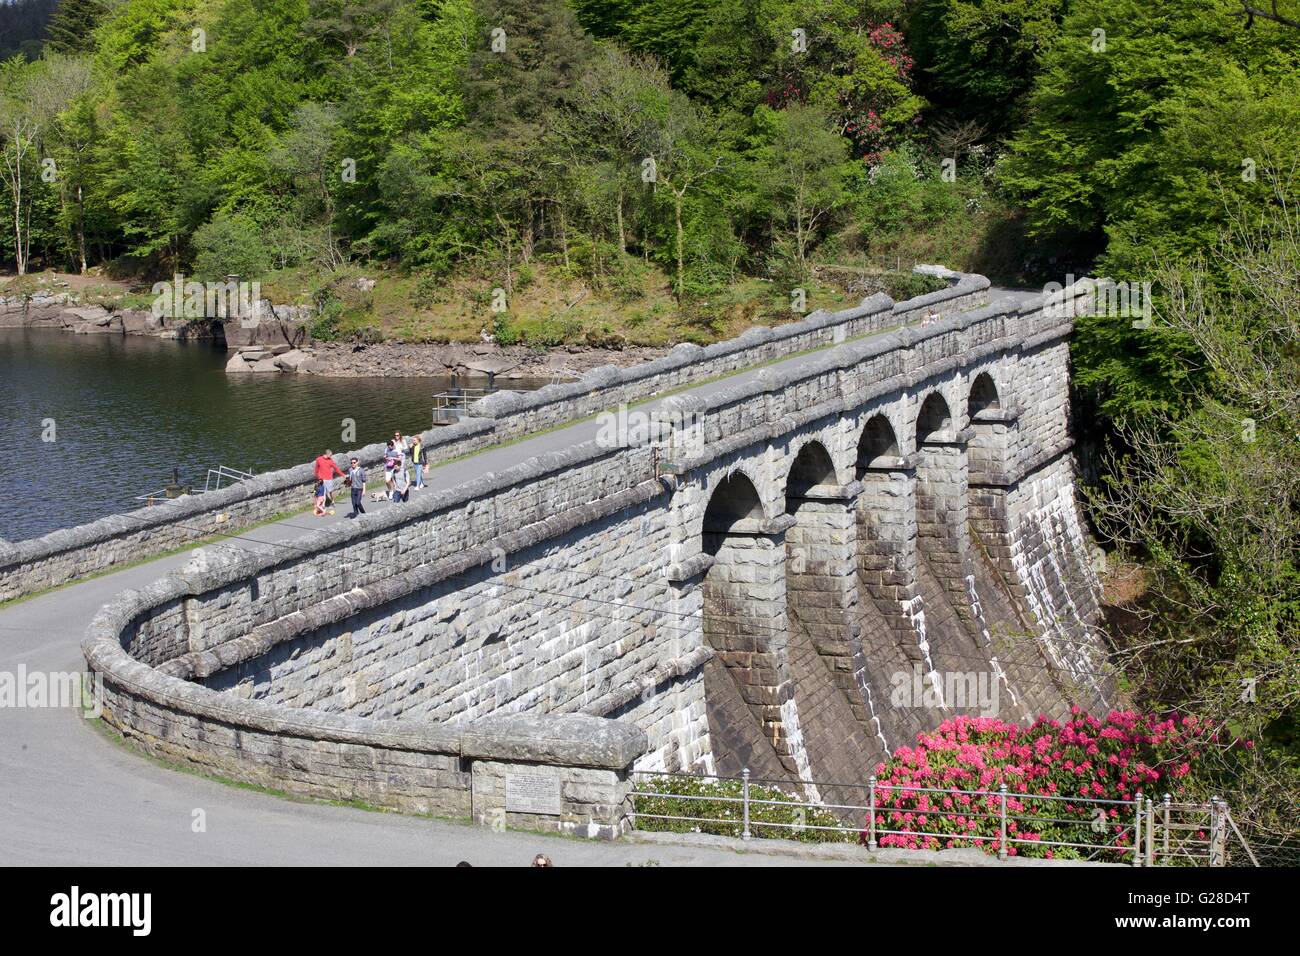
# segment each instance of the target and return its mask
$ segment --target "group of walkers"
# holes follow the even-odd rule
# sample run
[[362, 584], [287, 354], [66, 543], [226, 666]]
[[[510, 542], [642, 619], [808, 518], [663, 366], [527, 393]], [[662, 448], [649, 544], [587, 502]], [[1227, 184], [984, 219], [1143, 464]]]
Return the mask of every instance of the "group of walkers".
[[[395, 431], [393, 438], [386, 443], [383, 462], [385, 491], [375, 493], [374, 501], [409, 502], [410, 491], [424, 489], [424, 471], [427, 459], [421, 436], [404, 437], [400, 431]], [[335, 513], [333, 498], [336, 480], [341, 478], [350, 491], [352, 510], [347, 517], [354, 518], [365, 513], [364, 502], [367, 476], [358, 458], [351, 457], [348, 472], [340, 470], [328, 448], [314, 462], [315, 488], [314, 515], [318, 517]]]

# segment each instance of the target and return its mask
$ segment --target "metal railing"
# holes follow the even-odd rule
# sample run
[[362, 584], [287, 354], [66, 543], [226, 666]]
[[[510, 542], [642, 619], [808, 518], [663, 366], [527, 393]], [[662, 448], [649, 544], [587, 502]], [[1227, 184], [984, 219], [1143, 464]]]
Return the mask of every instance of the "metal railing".
[[469, 404], [499, 390], [491, 387], [467, 387], [455, 387], [433, 395], [432, 419], [434, 426], [453, 424], [462, 418]]
[[[858, 841], [873, 850], [883, 845], [937, 841], [939, 846], [965, 845], [995, 849], [999, 860], [1008, 859], [1012, 847], [1058, 848], [1075, 852], [1087, 860], [1109, 860], [1139, 866], [1170, 865], [1259, 865], [1222, 799], [1214, 798], [1207, 804], [1178, 804], [1167, 795], [1158, 803], [1139, 793], [1129, 800], [1009, 792], [1005, 785], [995, 791], [882, 784], [872, 775], [866, 785], [814, 783], [819, 792], [864, 791], [864, 803], [808, 801], [788, 792], [791, 781], [754, 778], [746, 768], [739, 778], [649, 771], [634, 773], [632, 825], [642, 829], [673, 829], [658, 822], [747, 839], [773, 831], [778, 837], [820, 841]], [[924, 826], [929, 819], [959, 819], [996, 821], [996, 836], [986, 829], [975, 833], [945, 832]], [[936, 805], [924, 808], [888, 805], [896, 794], [933, 796]], [[686, 807], [678, 812], [656, 812], [655, 800], [683, 801]], [[1054, 838], [1021, 829], [1021, 825], [1066, 828]], [[899, 829], [888, 825], [906, 815], [918, 825]], [[674, 780], [693, 780], [695, 788], [674, 786]], [[1242, 851], [1242, 857], [1229, 860], [1229, 849]], [[691, 815], [690, 806], [702, 806], [700, 813], [716, 815]], [[705, 793], [699, 784], [714, 781], [713, 789]]]
[[1159, 801], [1148, 799], [1146, 803], [1146, 828], [1147, 836], [1145, 850], [1147, 865], [1154, 865], [1158, 861], [1168, 865], [1205, 865], [1212, 866], [1241, 865], [1260, 866], [1257, 856], [1237, 825], [1224, 801], [1214, 796], [1207, 804], [1175, 803], [1168, 793]]
[[181, 485], [177, 474], [172, 484], [146, 494], [133, 496], [133, 500], [145, 502], [146, 506], [175, 499], [183, 495], [200, 494], [220, 489], [223, 481], [233, 483], [254, 477], [254, 472], [235, 469], [228, 466], [222, 465], [208, 469], [203, 489], [199, 492], [188, 485]]
[[140, 495], [133, 496], [133, 500], [145, 502], [146, 506], [151, 506], [156, 503], [164, 502], [169, 500], [173, 500], [176, 496], [168, 494], [168, 489], [165, 487], [156, 491], [153, 491]]
[[203, 492], [219, 490], [223, 479], [234, 483], [254, 477], [254, 471], [243, 471], [222, 465], [208, 470]]

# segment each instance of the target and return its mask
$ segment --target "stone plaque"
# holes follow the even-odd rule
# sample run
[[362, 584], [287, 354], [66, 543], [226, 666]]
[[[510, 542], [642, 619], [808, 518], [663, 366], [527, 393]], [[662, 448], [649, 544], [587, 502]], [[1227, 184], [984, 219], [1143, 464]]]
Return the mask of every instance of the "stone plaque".
[[561, 815], [561, 792], [559, 774], [553, 771], [535, 769], [531, 770], [506, 770], [505, 801], [507, 812], [555, 815]]

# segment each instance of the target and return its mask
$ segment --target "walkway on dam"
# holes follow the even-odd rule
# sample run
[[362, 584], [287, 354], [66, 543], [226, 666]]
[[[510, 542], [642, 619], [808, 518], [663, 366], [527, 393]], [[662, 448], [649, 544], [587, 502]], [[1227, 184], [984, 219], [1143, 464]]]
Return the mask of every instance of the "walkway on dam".
[[[450, 865], [463, 859], [477, 865], [527, 864], [536, 852], [547, 853], [557, 865], [682, 865], [789, 864], [793, 859], [746, 854], [743, 858], [728, 849], [623, 843], [607, 844], [516, 832], [500, 833], [454, 823], [283, 799], [164, 767], [116, 744], [73, 709], [0, 708], [0, 864], [119, 865], [345, 865], [349, 864]], [[146, 585], [188, 561], [187, 552], [82, 582], [0, 609], [0, 672], [80, 672], [86, 666], [79, 647], [88, 624], [99, 608], [124, 589]], [[596, 438], [600, 423], [592, 419], [433, 468], [426, 480], [429, 490], [414, 494], [434, 494], [488, 471], [498, 471], [533, 457]], [[239, 534], [232, 544], [252, 547], [285, 544], [325, 523], [345, 520], [342, 506], [334, 517], [315, 519], [309, 513]], [[758, 374], [754, 369], [684, 391], [703, 396]], [[1032, 301], [1039, 294], [990, 289], [990, 300]], [[771, 368], [792, 368], [821, 356], [817, 351], [771, 364]], [[207, 832], [192, 832], [200, 810]], [[637, 406], [649, 412], [658, 401]]]

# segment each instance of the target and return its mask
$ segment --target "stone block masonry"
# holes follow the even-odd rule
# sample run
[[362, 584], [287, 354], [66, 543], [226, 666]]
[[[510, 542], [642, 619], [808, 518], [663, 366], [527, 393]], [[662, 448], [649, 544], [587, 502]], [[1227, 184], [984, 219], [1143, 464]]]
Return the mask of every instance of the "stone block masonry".
[[[473, 417], [452, 426], [435, 428], [422, 435], [431, 466], [503, 441], [536, 433], [623, 402], [634, 402], [720, 374], [911, 321], [937, 309], [961, 309], [983, 301], [989, 284], [982, 276], [964, 276], [950, 288], [896, 304], [884, 296], [873, 296], [855, 308], [835, 313], [816, 312], [803, 321], [771, 329], [757, 328], [737, 338], [704, 349], [684, 344], [662, 359], [621, 370], [613, 366], [597, 369], [573, 383], [549, 386], [531, 394], [499, 393], [472, 408]], [[0, 601], [18, 597], [237, 530], [306, 505], [314, 479], [310, 464], [274, 471], [208, 494], [189, 496], [17, 543], [0, 542]], [[356, 455], [368, 468], [382, 461], [382, 443], [340, 453], [340, 462]]]
[[[993, 673], [1017, 701], [1052, 708], [1107, 699], [1104, 657], [1091, 629], [1097, 602], [1073, 495], [1065, 420], [1067, 315], [1038, 303], [957, 312], [927, 325], [842, 344], [728, 383], [667, 399], [661, 429], [623, 445], [579, 444], [464, 483], [446, 494], [305, 535], [290, 548], [254, 553], [214, 546], [187, 568], [104, 608], [85, 642], [86, 659], [110, 689], [106, 719], [149, 749], [239, 780], [419, 811], [471, 816], [480, 822], [614, 837], [625, 827], [628, 774], [633, 770], [713, 770], [740, 759], [816, 795], [818, 779], [853, 785], [845, 776], [964, 707], [897, 699], [894, 675], [918, 663], [934, 686], [945, 686], [954, 670]], [[540, 428], [559, 405], [578, 416], [587, 406], [552, 395], [498, 398]], [[1029, 630], [1012, 656], [984, 634], [1010, 613]], [[487, 440], [502, 418], [460, 424], [459, 441]]]

